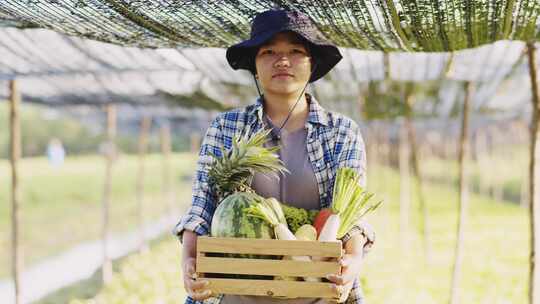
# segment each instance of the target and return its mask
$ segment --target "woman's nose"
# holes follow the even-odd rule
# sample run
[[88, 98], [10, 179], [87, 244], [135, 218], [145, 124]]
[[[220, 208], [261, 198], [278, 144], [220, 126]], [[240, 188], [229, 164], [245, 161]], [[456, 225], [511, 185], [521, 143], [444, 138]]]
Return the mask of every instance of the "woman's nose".
[[284, 54], [280, 54], [278, 57], [277, 62], [276, 60], [275, 66], [278, 67], [290, 66], [290, 59]]

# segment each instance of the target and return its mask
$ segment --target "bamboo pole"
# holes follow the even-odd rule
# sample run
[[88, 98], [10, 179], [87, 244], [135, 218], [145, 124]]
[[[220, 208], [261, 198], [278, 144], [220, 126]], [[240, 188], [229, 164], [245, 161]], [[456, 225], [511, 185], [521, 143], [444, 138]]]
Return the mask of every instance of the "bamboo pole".
[[430, 229], [428, 211], [424, 195], [423, 186], [423, 179], [419, 164], [418, 147], [417, 149], [416, 134], [412, 121], [413, 91], [413, 85], [407, 85], [405, 92], [405, 104], [407, 109], [405, 123], [409, 138], [412, 167], [415, 178], [416, 191], [418, 196], [420, 216], [420, 230], [423, 240], [423, 246], [426, 264], [430, 264], [432, 259], [431, 258]]
[[408, 253], [409, 251], [409, 228], [411, 196], [410, 181], [410, 175], [409, 158], [410, 160], [409, 144], [407, 140], [407, 132], [405, 128], [400, 128], [399, 135], [399, 161], [400, 183], [400, 234], [401, 245], [403, 252]]
[[530, 256], [528, 296], [529, 300], [529, 304], [536, 304], [540, 303], [540, 284], [538, 281], [540, 278], [540, 268], [536, 267], [538, 265], [539, 259], [536, 253], [540, 251], [540, 244], [538, 237], [540, 234], [540, 227], [538, 224], [540, 217], [539, 209], [540, 199], [539, 183], [540, 177], [540, 168], [537, 163], [540, 158], [540, 148], [537, 146], [540, 141], [540, 127], [539, 129], [540, 105], [536, 64], [536, 48], [534, 42], [528, 42], [527, 46], [527, 50], [529, 62], [529, 68], [532, 91], [532, 106], [531, 135], [529, 173], [529, 194], [530, 198], [529, 207], [530, 233]]
[[[373, 126], [373, 145], [371, 153], [372, 157], [372, 162], [376, 167], [381, 168], [383, 167], [381, 156], [382, 147], [382, 142], [380, 132], [380, 127], [378, 123], [376, 122]], [[377, 179], [377, 185], [381, 186], [384, 185], [383, 178], [382, 170], [378, 170]]]
[[465, 95], [462, 112], [462, 123], [458, 156], [459, 172], [459, 210], [456, 241], [455, 254], [451, 289], [450, 302], [452, 304], [458, 304], [460, 299], [459, 290], [463, 257], [463, 250], [465, 235], [465, 227], [467, 222], [468, 210], [468, 190], [467, 186], [468, 182], [467, 169], [468, 142], [469, 116], [469, 106], [471, 95], [471, 82], [466, 82], [464, 86], [465, 91]]
[[505, 155], [505, 145], [501, 144], [502, 140], [500, 139], [501, 135], [500, 129], [496, 128], [493, 134], [493, 140], [495, 141], [493, 147], [497, 147], [497, 156], [492, 148], [492, 157], [491, 166], [494, 171], [493, 176], [495, 177], [494, 182], [493, 191], [494, 195], [494, 199], [499, 202], [502, 202], [504, 199], [504, 168], [500, 164], [500, 156]]
[[144, 214], [144, 198], [145, 156], [147, 151], [148, 143], [148, 135], [151, 125], [151, 118], [147, 116], [144, 116], [141, 121], [140, 132], [138, 146], [138, 167], [136, 187], [137, 205], [137, 217], [139, 229], [139, 252], [143, 253], [148, 251], [148, 246], [145, 235], [144, 227], [145, 223]]
[[358, 121], [367, 120], [367, 116], [364, 110], [365, 110], [366, 94], [362, 87], [359, 87], [359, 94], [357, 100], [357, 105], [358, 107], [356, 112], [358, 117]]
[[487, 179], [490, 177], [486, 174], [489, 169], [489, 163], [487, 159], [488, 147], [486, 132], [480, 129], [477, 133], [476, 141], [477, 161], [480, 169], [479, 174], [479, 193], [486, 196], [489, 196], [489, 188]]
[[[491, 126], [486, 129], [486, 157], [488, 164], [494, 164], [495, 162], [494, 152], [495, 142], [494, 144], [495, 138], [496, 130]], [[487, 188], [489, 196], [495, 201], [496, 175], [496, 169], [492, 165], [487, 167], [486, 171], [483, 173], [487, 173]]]
[[102, 232], [103, 254], [102, 277], [104, 284], [106, 284], [110, 282], [112, 278], [112, 262], [108, 252], [109, 246], [109, 217], [112, 177], [112, 168], [114, 157], [116, 150], [115, 144], [116, 130], [116, 108], [112, 103], [106, 106], [107, 118], [107, 144], [105, 153], [106, 167], [104, 189], [102, 207], [103, 216], [102, 225], [103, 223]]
[[23, 254], [20, 242], [20, 194], [18, 168], [18, 164], [21, 157], [21, 141], [20, 124], [19, 111], [20, 97], [16, 80], [11, 80], [9, 83], [10, 99], [9, 97], [10, 107], [10, 123], [9, 127], [10, 133], [10, 146], [11, 182], [11, 206], [12, 211], [11, 215], [12, 229], [12, 272], [15, 290], [15, 304], [22, 303], [23, 299], [21, 281], [21, 274], [23, 266]]
[[389, 168], [391, 165], [391, 133], [390, 135], [391, 130], [389, 126], [387, 124], [383, 124], [381, 130], [381, 164], [384, 166]]
[[171, 153], [171, 140], [170, 127], [168, 124], [162, 126], [160, 130], [160, 144], [162, 156], [162, 167], [163, 189], [163, 194], [166, 200], [167, 208], [167, 213], [171, 215], [177, 213], [173, 199], [172, 193], [170, 157]]
[[190, 152], [195, 153], [196, 153], [199, 151], [201, 143], [201, 138], [200, 134], [196, 132], [192, 132], [190, 135]]
[[[377, 164], [376, 159], [376, 139], [375, 132], [376, 132], [373, 121], [368, 126], [366, 149], [367, 155], [366, 154], [367, 162], [367, 166], [368, 170], [373, 170]], [[378, 186], [378, 180], [376, 180]]]

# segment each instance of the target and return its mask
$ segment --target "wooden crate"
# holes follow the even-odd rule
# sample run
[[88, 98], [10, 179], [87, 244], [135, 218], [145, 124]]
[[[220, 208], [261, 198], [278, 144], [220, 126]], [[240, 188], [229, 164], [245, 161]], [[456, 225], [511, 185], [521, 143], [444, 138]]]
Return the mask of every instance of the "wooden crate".
[[[197, 258], [196, 269], [198, 278], [203, 278], [211, 283], [208, 288], [215, 294], [253, 295], [291, 298], [302, 297], [323, 298], [339, 300], [339, 293], [332, 288], [332, 283], [324, 282], [273, 280], [273, 276], [310, 277], [324, 278], [329, 273], [338, 274], [342, 270], [337, 260], [310, 262], [275, 259], [278, 257], [288, 255], [303, 256], [316, 256], [332, 258], [337, 258], [341, 256], [342, 250], [341, 242], [295, 241], [251, 239], [199, 237], [197, 241]], [[253, 254], [269, 256], [269, 258], [256, 259], [241, 257], [219, 257], [212, 253], [223, 254]], [[261, 279], [225, 278], [215, 278], [220, 275], [234, 274], [266, 276]]]

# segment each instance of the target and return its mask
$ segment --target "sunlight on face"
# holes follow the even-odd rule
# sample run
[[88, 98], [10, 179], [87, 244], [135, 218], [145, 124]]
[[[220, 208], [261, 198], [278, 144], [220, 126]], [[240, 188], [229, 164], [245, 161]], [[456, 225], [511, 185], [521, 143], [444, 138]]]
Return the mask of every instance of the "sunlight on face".
[[283, 32], [277, 34], [259, 49], [255, 58], [255, 64], [259, 81], [265, 93], [282, 94], [299, 94], [309, 80], [311, 69], [311, 59], [308, 48], [304, 44], [297, 35], [291, 32]]

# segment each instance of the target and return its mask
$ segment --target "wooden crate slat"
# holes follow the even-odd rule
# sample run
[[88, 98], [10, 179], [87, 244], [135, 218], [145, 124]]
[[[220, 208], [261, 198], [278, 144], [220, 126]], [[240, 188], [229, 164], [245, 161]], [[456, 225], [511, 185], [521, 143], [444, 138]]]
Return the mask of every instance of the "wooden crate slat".
[[340, 271], [340, 266], [336, 261], [332, 262], [311, 262], [288, 260], [276, 260], [258, 259], [236, 258], [206, 257], [200, 256], [197, 260], [196, 268], [198, 273], [211, 273], [234, 274], [265, 275], [323, 277], [331, 273], [338, 274]]
[[256, 254], [269, 255], [306, 255], [326, 257], [341, 257], [341, 241], [331, 242], [303, 241], [294, 240], [292, 241], [286, 240], [274, 240], [252, 239], [228, 238], [199, 237], [197, 241], [197, 250], [201, 252], [224, 253]]
[[253, 295], [263, 296], [286, 297], [301, 297], [339, 299], [337, 292], [332, 288], [332, 284], [328, 283], [304, 282], [298, 281], [262, 280], [226, 279], [204, 278], [210, 282], [209, 289], [215, 294]]

